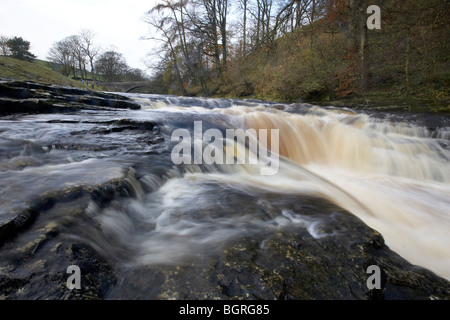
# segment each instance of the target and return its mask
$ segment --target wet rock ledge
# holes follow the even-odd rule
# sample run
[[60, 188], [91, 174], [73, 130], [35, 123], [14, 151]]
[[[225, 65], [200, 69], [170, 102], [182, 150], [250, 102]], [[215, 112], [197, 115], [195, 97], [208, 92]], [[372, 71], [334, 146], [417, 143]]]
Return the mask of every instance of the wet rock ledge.
[[58, 86], [27, 81], [9, 81], [0, 79], [0, 115], [20, 113], [50, 113], [73, 112], [82, 109], [116, 108], [125, 109], [140, 109], [140, 106], [126, 97], [110, 93], [92, 91], [78, 88]]

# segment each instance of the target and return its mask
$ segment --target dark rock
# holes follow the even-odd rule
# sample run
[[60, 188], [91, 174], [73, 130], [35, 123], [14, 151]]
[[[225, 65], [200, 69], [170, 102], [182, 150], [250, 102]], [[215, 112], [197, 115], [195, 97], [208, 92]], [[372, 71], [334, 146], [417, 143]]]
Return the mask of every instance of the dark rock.
[[29, 89], [27, 88], [20, 88], [12, 87], [2, 83], [0, 83], [0, 97], [6, 97], [14, 99], [26, 99], [30, 98], [31, 94]]
[[135, 103], [127, 97], [114, 94], [90, 91], [76, 88], [60, 87], [26, 81], [14, 81], [10, 82], [0, 82], [0, 114], [29, 113], [54, 113], [73, 112], [81, 109], [98, 108], [103, 107], [108, 108], [131, 109], [140, 109], [140, 105]]
[[63, 298], [72, 299], [104, 299], [107, 293], [116, 282], [112, 267], [108, 264], [91, 248], [82, 244], [74, 243], [70, 247], [72, 255], [72, 263], [80, 268], [81, 275], [85, 275], [81, 279], [81, 289], [77, 290], [72, 290], [69, 295]]
[[[271, 196], [260, 199], [237, 194], [233, 195], [233, 206], [215, 208], [214, 216], [218, 217], [234, 215], [244, 212], [260, 212], [263, 220], [267, 213], [260, 210], [262, 203], [272, 217], [283, 208], [304, 216], [328, 221], [330, 235], [315, 239], [305, 228], [289, 227], [237, 238], [210, 254], [188, 258], [175, 265], [152, 265], [136, 267], [131, 269], [116, 267], [117, 259], [126, 261], [130, 252], [113, 243], [110, 251], [97, 251], [96, 246], [87, 239], [100, 231], [93, 217], [100, 213], [87, 210], [92, 201], [100, 208], [111, 206], [120, 206], [121, 199], [139, 196], [138, 176], [134, 169], [129, 169], [122, 177], [101, 185], [47, 194], [34, 204], [34, 217], [16, 218], [20, 225], [28, 224], [27, 229], [13, 230], [16, 236], [8, 238], [0, 249], [5, 252], [0, 267], [0, 296], [10, 299], [24, 298], [67, 299], [283, 299], [305, 300], [314, 299], [424, 299], [450, 299], [450, 282], [422, 268], [410, 264], [387, 247], [381, 235], [354, 216], [322, 199], [290, 197], [284, 198], [281, 206]], [[73, 264], [80, 266], [82, 276], [82, 289], [70, 291], [65, 285], [68, 276], [64, 269]], [[381, 268], [381, 289], [369, 289], [366, 282], [369, 276], [367, 269], [371, 264]], [[79, 237], [65, 237], [68, 229]], [[213, 216], [206, 211], [197, 218]]]
[[16, 99], [4, 98], [0, 98], [0, 114], [28, 113], [56, 113], [73, 112], [78, 109], [75, 107], [70, 107], [65, 105], [61, 105], [59, 101], [51, 101], [44, 99], [40, 99], [32, 98], [20, 100]]
[[100, 186], [95, 188], [92, 192], [91, 196], [93, 201], [94, 201], [100, 206], [98, 207], [102, 207], [110, 202], [114, 199], [116, 194], [115, 189], [112, 185], [108, 184], [106, 185]]

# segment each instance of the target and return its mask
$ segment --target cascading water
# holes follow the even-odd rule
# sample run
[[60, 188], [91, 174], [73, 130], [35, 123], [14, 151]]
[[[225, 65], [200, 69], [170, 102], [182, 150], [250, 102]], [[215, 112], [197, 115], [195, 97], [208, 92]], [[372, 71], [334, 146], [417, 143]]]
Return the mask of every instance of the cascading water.
[[[117, 282], [107, 294], [111, 298], [136, 297], [173, 297], [153, 288], [159, 279], [146, 280], [146, 271], [158, 274], [158, 267], [189, 266], [191, 261], [202, 261], [201, 273], [214, 261], [218, 280], [209, 275], [214, 291], [229, 271], [219, 271], [223, 257], [245, 238], [256, 242], [264, 261], [254, 268], [255, 272], [271, 267], [264, 254], [270, 256], [274, 239], [283, 239], [289, 247], [303, 253], [296, 240], [321, 243], [313, 251], [331, 250], [324, 240], [333, 239], [349, 253], [360, 252], [351, 245], [356, 240], [346, 233], [356, 230], [342, 222], [348, 211], [381, 234], [389, 247], [412, 264], [427, 268], [443, 278], [450, 279], [450, 121], [446, 116], [357, 112], [349, 109], [323, 108], [306, 104], [281, 104], [247, 100], [192, 98], [156, 95], [124, 94], [141, 104], [142, 110], [87, 110], [64, 114], [17, 115], [0, 118], [0, 200], [2, 204], [0, 241], [5, 237], [8, 223], [19, 213], [41, 212], [31, 230], [2, 246], [2, 253], [11, 258], [0, 261], [0, 275], [35, 274], [37, 270], [25, 271], [26, 266], [40, 266], [42, 256], [51, 257], [54, 270], [68, 267], [67, 254], [78, 255], [80, 242], [95, 250], [114, 270], [115, 276], [125, 280]], [[362, 273], [364, 279], [350, 280], [366, 291], [364, 266], [354, 265], [356, 275]], [[345, 280], [349, 263], [340, 253], [339, 277]], [[37, 259], [34, 264], [18, 265], [17, 252], [23, 253], [27, 260]], [[163, 287], [171, 284], [179, 269], [174, 269]], [[327, 263], [328, 257], [318, 258], [314, 266]], [[304, 232], [289, 239], [285, 232], [293, 234], [296, 229]], [[301, 256], [307, 269], [311, 256]], [[288, 269], [302, 262], [288, 260]], [[256, 285], [254, 297], [265, 291]], [[198, 284], [199, 289], [210, 285], [209, 281]], [[258, 279], [271, 278], [270, 274], [260, 274]], [[239, 272], [252, 267], [238, 266]], [[360, 289], [350, 288], [350, 296]], [[54, 287], [51, 281], [43, 291]], [[72, 244], [63, 251], [64, 243]], [[274, 297], [270, 291], [266, 297]]]
[[[212, 123], [230, 128], [279, 130], [279, 141], [268, 141], [270, 150], [276, 142], [281, 158], [280, 170], [275, 176], [263, 176], [251, 165], [221, 165], [220, 170], [205, 172], [195, 172], [184, 175], [182, 185], [193, 183], [203, 185], [211, 181], [229, 186], [242, 192], [262, 191], [280, 194], [304, 194], [326, 198], [351, 212], [382, 234], [390, 247], [412, 263], [423, 266], [449, 279], [450, 261], [449, 241], [450, 237], [450, 156], [448, 135], [450, 131], [448, 127], [431, 130], [423, 125], [396, 120], [392, 121], [346, 110], [290, 105], [259, 104], [253, 101], [236, 105], [227, 100], [222, 104], [217, 100], [201, 99], [193, 107], [188, 98], [174, 98], [163, 101], [159, 99], [154, 103], [142, 96], [138, 98], [148, 109], [160, 112], [186, 112], [204, 116]], [[185, 204], [196, 198], [194, 190], [199, 189], [190, 185], [183, 195], [170, 195], [172, 203]], [[170, 194], [170, 187], [166, 185], [164, 189]]]
[[448, 214], [450, 194], [449, 184], [450, 174], [450, 153], [443, 146], [448, 147], [448, 141], [433, 138], [424, 128], [383, 122], [372, 122], [370, 118], [364, 115], [343, 115], [330, 112], [322, 116], [303, 116], [279, 113], [273, 114], [269, 113], [249, 115], [243, 118], [248, 127], [280, 128], [280, 153], [299, 164], [308, 170], [325, 179], [363, 204], [366, 210], [354, 207], [352, 203], [328, 187], [328, 199], [355, 214], [369, 225], [382, 233], [390, 247], [413, 263], [426, 266], [442, 275], [449, 276], [450, 254], [448, 247], [450, 232], [449, 226], [450, 218]]

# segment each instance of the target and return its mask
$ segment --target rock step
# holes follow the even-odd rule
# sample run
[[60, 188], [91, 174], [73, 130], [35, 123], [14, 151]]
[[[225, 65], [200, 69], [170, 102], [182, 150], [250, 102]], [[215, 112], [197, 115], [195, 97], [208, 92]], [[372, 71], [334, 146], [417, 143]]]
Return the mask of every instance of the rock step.
[[91, 91], [74, 88], [54, 86], [26, 81], [16, 81], [10, 82], [0, 81], [0, 115], [19, 113], [56, 113], [73, 112], [83, 109], [97, 109], [101, 107], [119, 109], [141, 109], [140, 105], [127, 97], [115, 94]]

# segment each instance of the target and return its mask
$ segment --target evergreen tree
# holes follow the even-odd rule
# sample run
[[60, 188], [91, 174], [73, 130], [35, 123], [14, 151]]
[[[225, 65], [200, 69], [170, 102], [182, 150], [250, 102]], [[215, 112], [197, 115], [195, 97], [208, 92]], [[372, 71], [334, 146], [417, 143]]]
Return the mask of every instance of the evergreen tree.
[[30, 61], [36, 58], [37, 57], [33, 54], [29, 52], [30, 46], [30, 42], [25, 40], [21, 37], [15, 37], [8, 40], [7, 43], [8, 46], [12, 57], [17, 59]]

